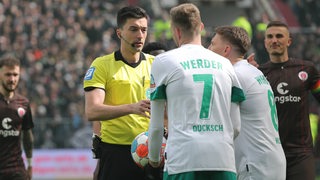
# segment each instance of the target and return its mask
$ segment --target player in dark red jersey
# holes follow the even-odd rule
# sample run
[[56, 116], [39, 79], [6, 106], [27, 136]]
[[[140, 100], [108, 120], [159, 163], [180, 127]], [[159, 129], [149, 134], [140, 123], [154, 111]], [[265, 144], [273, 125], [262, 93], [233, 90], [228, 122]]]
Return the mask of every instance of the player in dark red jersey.
[[270, 61], [260, 66], [259, 68], [267, 78], [271, 85], [273, 90], [276, 103], [279, 123], [279, 133], [282, 145], [286, 156], [287, 164], [287, 180], [315, 180], [315, 164], [313, 154], [312, 135], [311, 135], [309, 115], [309, 101], [308, 96], [310, 91], [317, 101], [320, 102], [320, 77], [319, 73], [312, 62], [308, 61], [289, 58], [288, 49], [292, 41], [289, 30], [287, 25], [279, 21], [273, 21], [268, 24], [265, 34], [265, 47], [270, 57]]
[[[0, 135], [0, 180], [27, 180], [32, 178], [32, 162], [33, 138], [32, 129], [34, 125], [28, 99], [17, 93], [15, 91], [18, 85], [20, 74], [20, 64], [19, 60], [13, 57], [6, 56], [0, 59]], [[21, 139], [22, 140], [24, 152], [27, 158], [28, 166], [26, 170], [22, 157]]]

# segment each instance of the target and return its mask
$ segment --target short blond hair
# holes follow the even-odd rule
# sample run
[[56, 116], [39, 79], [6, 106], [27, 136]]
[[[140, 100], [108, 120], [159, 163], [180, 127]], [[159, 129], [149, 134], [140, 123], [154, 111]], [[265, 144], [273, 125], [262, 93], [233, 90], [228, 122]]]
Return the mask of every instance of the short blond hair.
[[171, 23], [175, 26], [179, 27], [183, 32], [190, 35], [195, 33], [199, 34], [201, 31], [201, 29], [199, 28], [202, 22], [200, 12], [198, 8], [194, 4], [190, 3], [184, 3], [172, 8], [170, 11]]

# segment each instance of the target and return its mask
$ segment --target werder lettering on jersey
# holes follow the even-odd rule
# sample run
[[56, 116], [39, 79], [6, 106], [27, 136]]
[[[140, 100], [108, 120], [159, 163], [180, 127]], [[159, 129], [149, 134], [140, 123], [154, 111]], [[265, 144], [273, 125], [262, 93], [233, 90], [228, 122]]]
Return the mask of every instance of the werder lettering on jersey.
[[219, 125], [207, 124], [202, 124], [200, 125], [193, 125], [193, 131], [196, 132], [210, 132], [223, 131], [223, 125]]
[[217, 69], [221, 70], [222, 68], [222, 64], [213, 60], [201, 59], [195, 59], [197, 60], [192, 60], [184, 61], [180, 63], [184, 69], [184, 70], [193, 69], [209, 69], [207, 68], [213, 69]]
[[255, 78], [260, 85], [269, 85], [269, 83], [267, 79], [266, 79], [264, 75], [262, 75], [255, 77]]
[[10, 129], [13, 127], [9, 124], [12, 122], [12, 119], [8, 118], [4, 118], [1, 123], [3, 130], [0, 130], [0, 136], [6, 137], [9, 136], [19, 136], [19, 134], [20, 134], [18, 130]]

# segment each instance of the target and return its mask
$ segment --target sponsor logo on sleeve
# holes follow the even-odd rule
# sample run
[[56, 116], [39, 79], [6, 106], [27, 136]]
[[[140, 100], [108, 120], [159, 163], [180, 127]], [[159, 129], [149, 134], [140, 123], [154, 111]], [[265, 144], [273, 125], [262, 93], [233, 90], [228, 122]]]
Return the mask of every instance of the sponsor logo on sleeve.
[[95, 67], [90, 67], [87, 71], [85, 75], [84, 80], [91, 80], [93, 76], [95, 69]]

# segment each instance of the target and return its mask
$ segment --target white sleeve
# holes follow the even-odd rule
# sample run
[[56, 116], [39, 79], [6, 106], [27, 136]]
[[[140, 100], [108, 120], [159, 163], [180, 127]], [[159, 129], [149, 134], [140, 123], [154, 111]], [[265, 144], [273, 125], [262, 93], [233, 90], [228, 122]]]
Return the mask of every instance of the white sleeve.
[[237, 137], [240, 131], [241, 125], [241, 120], [240, 107], [240, 103], [246, 99], [245, 95], [238, 79], [234, 70], [233, 77], [233, 82], [232, 95], [232, 99], [230, 115], [233, 125], [234, 135], [234, 139]]
[[239, 104], [240, 103], [234, 102], [232, 104], [231, 102], [231, 107], [230, 116], [233, 124], [234, 134], [234, 140], [237, 137], [240, 131], [241, 125], [241, 120]]
[[164, 118], [165, 100], [157, 100], [155, 101], [151, 101], [151, 118], [148, 133], [148, 152], [149, 150], [148, 155], [150, 160], [155, 162], [159, 162], [160, 160], [160, 152], [162, 144], [164, 129]]

